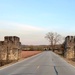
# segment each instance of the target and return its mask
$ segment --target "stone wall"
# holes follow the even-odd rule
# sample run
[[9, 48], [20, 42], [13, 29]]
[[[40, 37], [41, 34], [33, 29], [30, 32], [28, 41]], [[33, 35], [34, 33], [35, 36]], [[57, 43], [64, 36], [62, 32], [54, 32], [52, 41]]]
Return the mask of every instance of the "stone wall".
[[64, 50], [65, 48], [64, 52], [64, 56], [69, 59], [75, 58], [75, 36], [67, 36], [65, 39], [64, 46]]
[[21, 47], [20, 38], [16, 36], [5, 36], [4, 39], [4, 41], [0, 41], [0, 60], [17, 60], [21, 58], [20, 56], [21, 52]]

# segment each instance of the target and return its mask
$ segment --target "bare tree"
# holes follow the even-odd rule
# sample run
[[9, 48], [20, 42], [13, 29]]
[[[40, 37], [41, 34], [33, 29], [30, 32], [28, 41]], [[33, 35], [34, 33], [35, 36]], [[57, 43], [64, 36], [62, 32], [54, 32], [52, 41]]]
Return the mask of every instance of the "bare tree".
[[45, 37], [46, 38], [47, 38], [50, 43], [52, 51], [54, 49], [55, 45], [60, 43], [62, 37], [61, 36], [61, 35], [55, 32], [48, 32]]

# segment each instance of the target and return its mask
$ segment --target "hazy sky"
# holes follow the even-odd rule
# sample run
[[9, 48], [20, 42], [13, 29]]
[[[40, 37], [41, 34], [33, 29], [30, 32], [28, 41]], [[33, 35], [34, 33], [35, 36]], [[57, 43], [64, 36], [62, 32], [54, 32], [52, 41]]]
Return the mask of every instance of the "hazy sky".
[[0, 40], [3, 40], [4, 36], [11, 36], [9, 35], [13, 36], [16, 35], [14, 36], [19, 36], [21, 40], [22, 44], [36, 44], [34, 45], [39, 44], [49, 44], [49, 42], [44, 38], [46, 33], [49, 32], [56, 32], [62, 35], [63, 36], [71, 35], [75, 35], [75, 0], [0, 0]]

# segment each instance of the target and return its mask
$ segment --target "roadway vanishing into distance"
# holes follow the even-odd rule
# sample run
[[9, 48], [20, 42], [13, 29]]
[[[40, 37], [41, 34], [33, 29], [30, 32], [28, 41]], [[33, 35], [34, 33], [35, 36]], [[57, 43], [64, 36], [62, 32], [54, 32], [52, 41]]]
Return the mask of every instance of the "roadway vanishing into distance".
[[0, 75], [75, 75], [75, 68], [69, 64], [64, 60], [62, 59], [64, 58], [62, 58], [56, 54], [50, 51], [47, 51], [40, 53], [36, 55], [25, 59], [19, 62], [14, 64], [1, 69], [0, 70]]

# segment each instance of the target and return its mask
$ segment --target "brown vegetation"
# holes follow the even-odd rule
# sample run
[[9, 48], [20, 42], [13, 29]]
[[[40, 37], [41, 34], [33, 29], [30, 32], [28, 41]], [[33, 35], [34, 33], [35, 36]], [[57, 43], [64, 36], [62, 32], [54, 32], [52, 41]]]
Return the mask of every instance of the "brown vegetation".
[[22, 58], [26, 58], [37, 54], [43, 51], [22, 51], [21, 54]]

